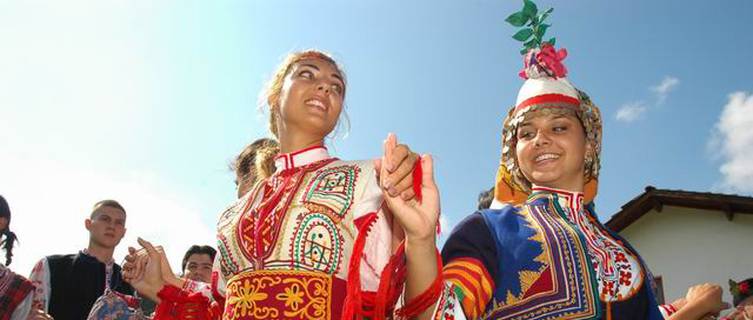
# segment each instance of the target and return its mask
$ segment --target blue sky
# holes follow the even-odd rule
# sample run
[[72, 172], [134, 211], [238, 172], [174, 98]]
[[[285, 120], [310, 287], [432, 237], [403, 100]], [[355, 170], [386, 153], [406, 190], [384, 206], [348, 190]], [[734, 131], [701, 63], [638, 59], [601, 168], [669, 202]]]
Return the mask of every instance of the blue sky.
[[[503, 20], [523, 5], [517, 1], [328, 1], [197, 1], [25, 2], [0, 0], [0, 163], [0, 191], [8, 200], [14, 212], [13, 227], [23, 240], [14, 266], [24, 274], [41, 255], [74, 251], [87, 245], [82, 222], [93, 203], [105, 197], [121, 200], [129, 213], [127, 244], [138, 234], [166, 245], [173, 261], [193, 242], [211, 243], [216, 214], [235, 197], [233, 178], [226, 165], [248, 141], [267, 135], [266, 116], [257, 109], [257, 95], [286, 52], [315, 47], [331, 52], [343, 65], [349, 81], [346, 109], [351, 123], [347, 138], [330, 141], [330, 150], [342, 159], [377, 158], [387, 132], [394, 132], [415, 151], [433, 153], [442, 197], [443, 213], [449, 227], [474, 211], [478, 192], [492, 185], [500, 155], [500, 125], [522, 82], [517, 74], [522, 65], [517, 42], [510, 37], [516, 31]], [[568, 50], [569, 79], [601, 107], [605, 125], [600, 194], [596, 202], [603, 221], [650, 184], [661, 188], [753, 194], [753, 115], [753, 46], [751, 37], [753, 5], [750, 1], [586, 1], [538, 1], [539, 7], [554, 7], [549, 34]], [[120, 260], [123, 245], [115, 255]]]

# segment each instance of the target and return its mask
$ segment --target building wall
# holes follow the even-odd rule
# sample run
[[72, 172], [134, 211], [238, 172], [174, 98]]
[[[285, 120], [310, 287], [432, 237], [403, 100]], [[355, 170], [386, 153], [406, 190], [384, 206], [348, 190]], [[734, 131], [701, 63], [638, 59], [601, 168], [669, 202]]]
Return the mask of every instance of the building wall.
[[733, 221], [728, 221], [723, 212], [664, 206], [662, 212], [651, 211], [625, 229], [621, 233], [639, 252], [655, 275], [663, 278], [665, 300], [669, 302], [679, 297], [684, 297], [688, 287], [694, 284], [711, 282], [721, 284], [725, 292], [724, 300], [732, 303], [732, 298], [729, 292], [728, 279], [740, 280], [753, 277], [753, 214], [735, 214]]

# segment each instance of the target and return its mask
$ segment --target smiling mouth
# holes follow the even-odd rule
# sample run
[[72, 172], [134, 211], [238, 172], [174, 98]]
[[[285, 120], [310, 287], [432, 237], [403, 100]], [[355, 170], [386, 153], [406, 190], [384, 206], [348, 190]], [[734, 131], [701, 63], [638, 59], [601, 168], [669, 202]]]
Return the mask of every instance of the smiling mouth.
[[546, 153], [539, 155], [533, 160], [537, 163], [545, 163], [549, 161], [555, 160], [560, 158], [560, 155], [552, 153]]
[[326, 112], [328, 108], [327, 107], [323, 102], [317, 99], [309, 99], [304, 102], [307, 106], [309, 106], [313, 107], [323, 112]]

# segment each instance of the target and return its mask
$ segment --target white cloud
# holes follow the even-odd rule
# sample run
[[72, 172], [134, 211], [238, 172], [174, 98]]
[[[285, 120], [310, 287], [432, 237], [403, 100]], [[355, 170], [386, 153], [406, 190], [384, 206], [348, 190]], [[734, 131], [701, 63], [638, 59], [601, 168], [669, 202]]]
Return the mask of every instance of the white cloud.
[[616, 119], [623, 122], [632, 122], [639, 118], [647, 109], [646, 105], [642, 102], [635, 102], [629, 103], [624, 105], [618, 110], [616, 115]]
[[729, 101], [725, 106], [715, 127], [710, 146], [717, 157], [721, 157], [723, 162], [719, 169], [724, 179], [719, 186], [722, 191], [731, 192], [753, 193], [753, 95], [745, 92], [736, 92], [729, 95]]
[[651, 108], [664, 104], [669, 94], [680, 82], [678, 78], [671, 76], [666, 76], [659, 85], [652, 86], [648, 89], [655, 94], [655, 104], [649, 105], [643, 102], [636, 102], [624, 104], [616, 113], [615, 118], [620, 121], [628, 123], [636, 120]]
[[661, 105], [665, 102], [668, 95], [680, 82], [678, 78], [671, 76], [666, 76], [659, 85], [654, 86], [649, 89], [656, 94], [656, 104]]

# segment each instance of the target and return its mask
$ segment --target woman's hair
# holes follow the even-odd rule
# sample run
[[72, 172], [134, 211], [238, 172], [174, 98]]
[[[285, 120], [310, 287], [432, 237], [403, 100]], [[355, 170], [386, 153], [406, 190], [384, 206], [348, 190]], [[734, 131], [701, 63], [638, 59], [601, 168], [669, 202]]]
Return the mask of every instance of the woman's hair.
[[266, 178], [272, 175], [275, 171], [274, 158], [279, 152], [279, 144], [275, 140], [267, 138], [262, 138], [256, 140], [245, 147], [230, 165], [231, 168], [239, 179], [246, 179], [252, 175], [257, 179], [262, 178]]
[[[278, 67], [274, 75], [267, 83], [266, 87], [260, 98], [260, 106], [267, 104], [269, 107], [270, 116], [269, 117], [269, 129], [274, 136], [278, 138], [277, 118], [279, 117], [279, 103], [285, 78], [294, 64], [303, 60], [310, 59], [320, 59], [333, 65], [341, 76], [344, 82], [346, 81], [344, 72], [334, 59], [327, 53], [314, 49], [295, 52], [288, 55]], [[342, 95], [344, 100], [347, 85], [345, 82]]]
[[6, 218], [8, 222], [6, 226], [3, 230], [0, 230], [0, 238], [4, 238], [0, 243], [0, 247], [5, 250], [5, 264], [6, 266], [11, 264], [13, 255], [12, 251], [14, 243], [18, 241], [16, 234], [10, 230], [11, 212], [8, 204], [4, 197], [0, 196], [0, 218]]

